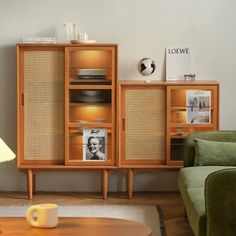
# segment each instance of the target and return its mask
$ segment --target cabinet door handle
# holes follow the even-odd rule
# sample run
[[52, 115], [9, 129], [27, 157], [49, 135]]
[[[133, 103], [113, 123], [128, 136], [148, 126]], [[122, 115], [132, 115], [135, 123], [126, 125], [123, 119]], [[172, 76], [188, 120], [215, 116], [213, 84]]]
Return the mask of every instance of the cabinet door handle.
[[125, 130], [125, 119], [123, 117], [122, 122], [122, 130]]
[[21, 105], [24, 106], [24, 93], [22, 93], [21, 96]]

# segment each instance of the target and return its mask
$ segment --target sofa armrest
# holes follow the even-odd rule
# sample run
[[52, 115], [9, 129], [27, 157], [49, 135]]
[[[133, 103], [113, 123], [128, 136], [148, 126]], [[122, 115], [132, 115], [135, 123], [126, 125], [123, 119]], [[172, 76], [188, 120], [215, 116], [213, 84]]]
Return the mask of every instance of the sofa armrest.
[[236, 142], [236, 131], [212, 131], [208, 132], [198, 132], [190, 134], [185, 140], [184, 147], [184, 165], [185, 167], [189, 167], [194, 165], [195, 153], [195, 147], [194, 140], [195, 138], [200, 139], [212, 141], [227, 142]]
[[205, 182], [205, 205], [206, 209], [207, 229], [207, 236], [229, 236], [236, 235], [236, 168], [225, 169], [218, 171], [214, 172], [208, 176]]

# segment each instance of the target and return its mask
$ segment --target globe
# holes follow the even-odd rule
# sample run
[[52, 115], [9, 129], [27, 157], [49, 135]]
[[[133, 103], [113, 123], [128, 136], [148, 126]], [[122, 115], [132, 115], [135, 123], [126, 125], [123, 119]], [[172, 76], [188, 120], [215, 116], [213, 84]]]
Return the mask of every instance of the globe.
[[141, 59], [138, 65], [138, 69], [141, 74], [145, 76], [147, 76], [153, 74], [156, 68], [156, 66], [154, 60], [153, 60], [150, 58], [144, 58], [142, 59]]

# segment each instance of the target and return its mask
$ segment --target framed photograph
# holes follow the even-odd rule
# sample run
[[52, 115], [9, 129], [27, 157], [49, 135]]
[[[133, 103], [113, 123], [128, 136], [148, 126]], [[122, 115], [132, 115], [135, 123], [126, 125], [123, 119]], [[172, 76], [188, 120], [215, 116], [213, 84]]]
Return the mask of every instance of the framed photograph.
[[211, 103], [211, 91], [187, 91], [186, 100], [187, 110], [186, 119], [186, 123], [189, 124], [210, 124], [211, 120], [211, 107], [210, 109]]
[[107, 144], [108, 138], [107, 133], [107, 129], [83, 129], [83, 160], [86, 161], [103, 161], [107, 160]]

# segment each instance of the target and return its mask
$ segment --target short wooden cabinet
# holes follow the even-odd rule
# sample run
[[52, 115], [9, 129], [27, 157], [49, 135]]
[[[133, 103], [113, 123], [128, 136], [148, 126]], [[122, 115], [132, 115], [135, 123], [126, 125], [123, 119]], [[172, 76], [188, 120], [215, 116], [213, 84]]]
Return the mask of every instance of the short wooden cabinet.
[[219, 83], [212, 81], [208, 81], [187, 82], [183, 81], [167, 82], [162, 81], [149, 83], [138, 81], [119, 81], [119, 105], [119, 167], [128, 169], [128, 194], [131, 199], [133, 188], [133, 175], [135, 170], [152, 169], [180, 169], [183, 165], [183, 145], [185, 137], [192, 132], [217, 130], [219, 127]]

